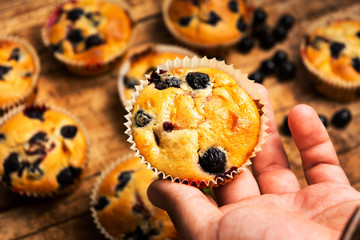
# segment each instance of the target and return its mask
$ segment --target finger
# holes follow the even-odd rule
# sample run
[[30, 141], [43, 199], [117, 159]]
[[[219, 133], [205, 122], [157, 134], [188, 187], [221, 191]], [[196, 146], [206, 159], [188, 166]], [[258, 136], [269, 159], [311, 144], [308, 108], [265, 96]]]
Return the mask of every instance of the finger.
[[250, 170], [246, 169], [241, 174], [237, 176], [229, 183], [223, 186], [218, 187], [213, 189], [218, 204], [221, 206], [237, 202], [245, 198], [257, 195], [260, 195], [260, 191], [258, 187], [257, 183]]
[[263, 86], [259, 86], [259, 90], [264, 97], [268, 111], [266, 116], [270, 119], [267, 123], [269, 128], [267, 130], [268, 135], [265, 138], [265, 143], [261, 145], [262, 151], [258, 152], [253, 160], [253, 165], [252, 167], [254, 175], [259, 185], [260, 189], [263, 194], [268, 193], [274, 193], [278, 194], [290, 192], [294, 192], [300, 190], [300, 186], [294, 173], [290, 170], [289, 163], [278, 132], [274, 118], [274, 114], [270, 102], [269, 96], [266, 90]]
[[198, 189], [194, 187], [182, 184], [171, 182], [167, 180], [156, 180], [148, 187], [148, 196], [150, 200], [154, 205], [167, 211], [180, 235], [181, 240], [182, 239], [206, 239], [206, 234], [211, 234], [212, 229], [216, 228], [210, 228], [221, 216], [220, 210], [210, 202], [206, 196]]
[[289, 114], [289, 126], [295, 143], [299, 149], [306, 179], [309, 184], [314, 184], [328, 181], [332, 181], [350, 184], [343, 170], [340, 166], [339, 161], [332, 143], [325, 128], [314, 109], [306, 105], [298, 105], [291, 110]]

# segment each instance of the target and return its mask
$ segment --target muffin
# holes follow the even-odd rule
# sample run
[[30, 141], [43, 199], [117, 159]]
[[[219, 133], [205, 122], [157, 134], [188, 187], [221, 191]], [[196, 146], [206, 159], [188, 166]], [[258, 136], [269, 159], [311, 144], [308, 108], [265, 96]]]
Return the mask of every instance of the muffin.
[[222, 1], [214, 0], [165, 0], [163, 7], [163, 13], [165, 24], [170, 31], [179, 41], [197, 49], [201, 49], [221, 47], [232, 45], [240, 39], [247, 27], [248, 17], [245, 1], [241, 0], [226, 0]]
[[59, 194], [66, 193], [74, 189], [80, 181], [85, 166], [86, 160], [87, 145], [84, 130], [80, 123], [72, 116], [62, 110], [45, 106], [34, 105], [32, 106], [23, 106], [13, 110], [3, 117], [0, 121], [0, 178], [11, 190], [22, 195], [37, 196], [50, 196], [54, 194]]
[[50, 16], [43, 30], [43, 37], [44, 43], [52, 49], [56, 58], [65, 64], [72, 71], [79, 74], [89, 75], [106, 71], [111, 68], [125, 51], [131, 39], [133, 29], [133, 25], [125, 5], [119, 5], [120, 2], [95, 0], [78, 0], [64, 2], [55, 9]]
[[25, 102], [30, 103], [34, 100], [36, 92], [36, 86], [40, 69], [39, 59], [35, 51], [31, 45], [24, 40], [13, 36], [0, 36], [0, 112], [0, 116], [9, 109]]
[[186, 56], [192, 57], [195, 56], [195, 53], [191, 51], [184, 48], [172, 45], [160, 44], [157, 45], [145, 44], [129, 51], [125, 56], [121, 66], [119, 79], [118, 82], [118, 87], [121, 100], [124, 106], [128, 106], [127, 101], [131, 99], [131, 93], [135, 92], [135, 86], [140, 84], [140, 80], [145, 79], [145, 74], [149, 74], [156, 69], [156, 65], [157, 66], [164, 63], [168, 60], [173, 60], [178, 57], [179, 58], [183, 58]]
[[313, 24], [308, 34], [303, 41], [301, 48], [301, 56], [306, 67], [314, 78], [316, 89], [323, 94], [331, 98], [341, 100], [352, 100], [360, 97], [360, 21], [347, 16], [327, 16]]
[[232, 174], [242, 170], [244, 166], [248, 165], [251, 158], [258, 149], [264, 133], [263, 114], [261, 99], [252, 81], [248, 80], [246, 75], [234, 70], [233, 68], [215, 60], [201, 59], [196, 58], [190, 59], [178, 59], [159, 68], [159, 72], [153, 72], [148, 80], [150, 85], [144, 84], [135, 101], [131, 101], [132, 106], [127, 109], [132, 112], [126, 118], [132, 121], [126, 124], [129, 129], [126, 133], [131, 136], [129, 140], [133, 143], [133, 147], [156, 172], [162, 173], [162, 177], [173, 179], [190, 184], [207, 186], [232, 178]]
[[147, 189], [151, 182], [156, 179], [152, 171], [147, 169], [145, 165], [140, 163], [140, 158], [127, 156], [119, 160], [106, 170], [99, 179], [94, 188], [91, 201], [91, 211], [97, 226], [108, 239], [147, 239], [151, 240], [170, 239], [176, 239], [177, 233], [171, 221], [166, 212], [152, 205], [147, 196]]

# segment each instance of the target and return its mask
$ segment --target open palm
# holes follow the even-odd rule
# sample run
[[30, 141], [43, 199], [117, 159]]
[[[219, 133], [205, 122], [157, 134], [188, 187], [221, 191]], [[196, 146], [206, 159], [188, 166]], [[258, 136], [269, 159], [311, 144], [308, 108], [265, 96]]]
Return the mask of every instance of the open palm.
[[[360, 204], [360, 193], [352, 188], [344, 172], [340, 166], [336, 153], [325, 128], [315, 112], [311, 107], [304, 105], [299, 105], [293, 108], [289, 115], [289, 124], [293, 138], [300, 152], [304, 171], [309, 186], [301, 189], [296, 177], [291, 170], [274, 121], [274, 116], [270, 104], [268, 104], [269, 129], [263, 149], [253, 160], [253, 175], [248, 169], [235, 178], [230, 184], [213, 189], [218, 203], [195, 187], [170, 182], [165, 180], [158, 180], [151, 184], [148, 191], [149, 198], [155, 205], [167, 211], [174, 223], [182, 239], [311, 239], [339, 239], [346, 223], [353, 212]], [[264, 87], [258, 85], [259, 91], [263, 92], [269, 103], [269, 98]]]

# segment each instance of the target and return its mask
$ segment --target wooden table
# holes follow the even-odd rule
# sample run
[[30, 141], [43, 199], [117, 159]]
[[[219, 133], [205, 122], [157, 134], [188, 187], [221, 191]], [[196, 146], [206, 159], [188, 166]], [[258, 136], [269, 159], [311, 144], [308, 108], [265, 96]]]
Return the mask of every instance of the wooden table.
[[[0, 0], [0, 18], [1, 34], [16, 34], [29, 40], [39, 53], [42, 66], [39, 84], [39, 91], [37, 101], [57, 105], [68, 109], [74, 113], [84, 122], [90, 136], [91, 146], [89, 158], [90, 162], [86, 176], [79, 189], [71, 195], [52, 200], [40, 199], [30, 199], [17, 196], [0, 187], [0, 239], [104, 239], [96, 229], [89, 212], [89, 195], [92, 187], [101, 170], [118, 157], [131, 151], [124, 132], [125, 111], [120, 102], [117, 90], [117, 69], [97, 77], [83, 78], [72, 75], [52, 57], [51, 53], [41, 42], [40, 31], [48, 13], [56, 5], [57, 1], [23, 0]], [[276, 122], [279, 127], [293, 105], [301, 103], [309, 104], [322, 114], [330, 118], [335, 111], [343, 107], [349, 108], [353, 114], [353, 120], [345, 130], [338, 130], [330, 126], [328, 130], [341, 162], [353, 186], [360, 191], [360, 102], [342, 103], [331, 101], [320, 96], [314, 90], [299, 57], [299, 43], [305, 29], [314, 19], [330, 12], [343, 11], [360, 13], [360, 1], [350, 0], [287, 0], [249, 0], [254, 7], [262, 6], [268, 13], [269, 24], [274, 25], [280, 15], [287, 12], [296, 17], [296, 24], [286, 40], [269, 51], [265, 51], [255, 48], [248, 55], [243, 55], [234, 50], [226, 57], [226, 62], [246, 72], [252, 72], [258, 67], [259, 61], [269, 57], [278, 49], [285, 49], [297, 67], [296, 79], [286, 82], [279, 82], [274, 78], [267, 78], [264, 83], [271, 95], [271, 100], [275, 113]], [[141, 34], [137, 36], [134, 45], [149, 42], [173, 43], [173, 39], [163, 24], [161, 12], [161, 0], [127, 0], [137, 23]], [[300, 156], [291, 137], [281, 136], [293, 170], [297, 175], [302, 186], [306, 186], [306, 181], [303, 174]]]

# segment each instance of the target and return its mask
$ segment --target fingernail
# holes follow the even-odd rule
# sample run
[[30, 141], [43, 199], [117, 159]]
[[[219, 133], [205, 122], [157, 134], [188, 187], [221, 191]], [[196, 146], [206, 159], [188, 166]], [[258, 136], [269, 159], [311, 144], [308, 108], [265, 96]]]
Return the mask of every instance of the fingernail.
[[157, 185], [155, 180], [149, 187], [147, 191], [147, 194], [150, 201], [156, 206], [160, 208], [164, 209], [164, 203], [163, 198], [161, 192], [157, 189], [156, 185]]

